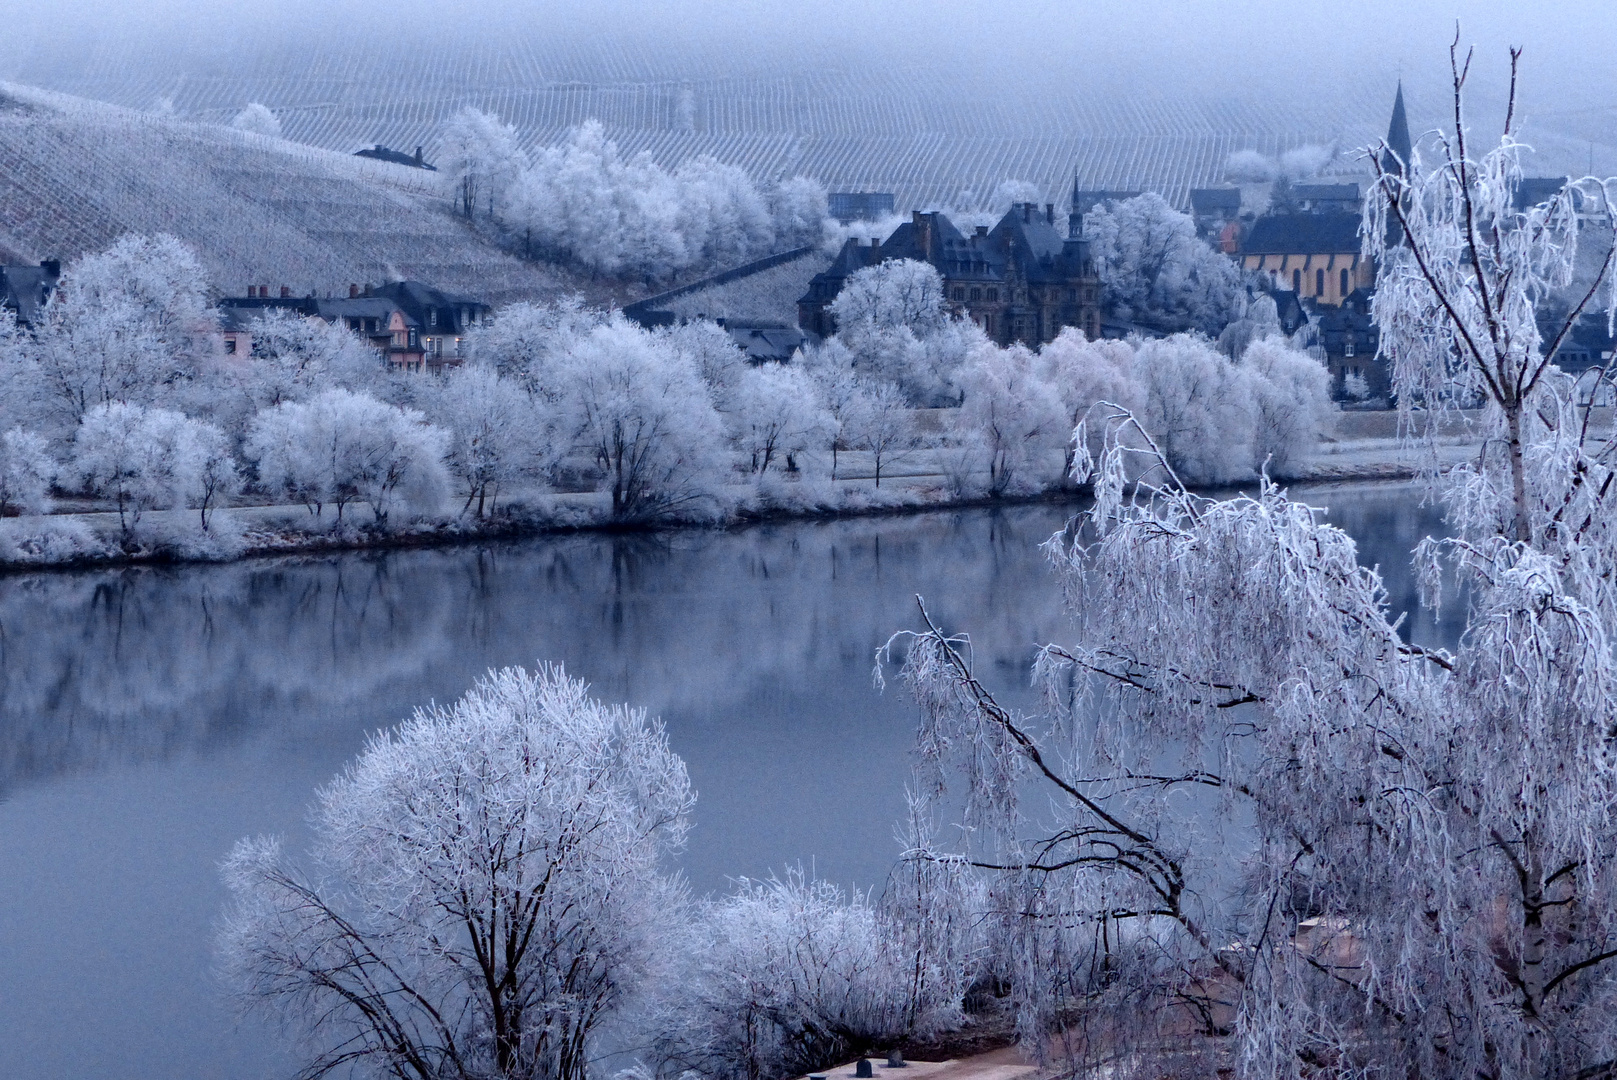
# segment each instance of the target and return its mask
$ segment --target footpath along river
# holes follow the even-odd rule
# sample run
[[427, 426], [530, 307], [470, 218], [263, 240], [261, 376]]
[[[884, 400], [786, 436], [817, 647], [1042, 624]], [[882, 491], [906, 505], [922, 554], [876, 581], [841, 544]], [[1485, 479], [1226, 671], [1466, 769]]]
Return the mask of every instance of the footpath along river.
[[[873, 651], [895, 630], [916, 626], [916, 592], [945, 627], [971, 632], [978, 669], [996, 693], [1031, 707], [1027, 668], [1036, 644], [1063, 636], [1059, 593], [1039, 548], [1075, 508], [1043, 504], [650, 535], [577, 535], [489, 545], [198, 566], [0, 577], [0, 1076], [185, 1080], [282, 1078], [293, 1070], [274, 1033], [235, 1019], [212, 975], [211, 936], [223, 897], [216, 864], [240, 836], [271, 832], [301, 850], [312, 795], [361, 749], [366, 734], [404, 718], [415, 704], [452, 700], [489, 666], [561, 661], [606, 700], [626, 700], [662, 717], [699, 793], [691, 840], [679, 866], [698, 895], [797, 862], [838, 883], [880, 888], [896, 853], [914, 711], [900, 687], [872, 688]], [[1415, 607], [1409, 549], [1442, 522], [1411, 484], [1363, 484], [1297, 490], [1358, 540], [1362, 562], [1382, 567], [1394, 609]], [[1459, 613], [1451, 605], [1441, 622], [1411, 610], [1410, 633], [1423, 643], [1452, 645]]]

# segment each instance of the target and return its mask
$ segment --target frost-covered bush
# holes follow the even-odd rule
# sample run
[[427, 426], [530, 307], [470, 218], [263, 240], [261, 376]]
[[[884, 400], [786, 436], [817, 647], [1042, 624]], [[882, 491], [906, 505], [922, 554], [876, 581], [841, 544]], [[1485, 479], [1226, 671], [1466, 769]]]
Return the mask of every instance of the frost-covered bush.
[[679, 889], [662, 871], [662, 862], [682, 844], [693, 799], [683, 762], [670, 750], [661, 725], [637, 710], [595, 702], [581, 682], [550, 668], [492, 671], [449, 707], [433, 706], [369, 740], [360, 757], [322, 791], [312, 817], [312, 865], [298, 868], [268, 837], [241, 841], [223, 868], [231, 902], [219, 934], [225, 976], [240, 996], [301, 1034], [311, 1077], [355, 1064], [370, 1074], [476, 1080], [499, 1076], [585, 1080], [598, 1049], [597, 1033], [646, 978], [670, 933], [669, 915], [679, 910]]
[[317, 516], [326, 502], [335, 506], [339, 523], [348, 504], [357, 500], [368, 504], [378, 525], [385, 525], [392, 510], [401, 505], [417, 512], [433, 511], [446, 485], [443, 461], [449, 439], [448, 432], [428, 423], [421, 412], [387, 404], [346, 390], [332, 388], [305, 402], [286, 402], [260, 412], [249, 425], [244, 452], [257, 463], [260, 486], [302, 501]]
[[743, 1080], [800, 1075], [927, 1031], [942, 1016], [952, 1016], [958, 1005], [958, 979], [916, 980], [916, 971], [937, 961], [908, 942], [902, 928], [861, 893], [848, 894], [826, 882], [807, 880], [800, 872], [766, 882], [742, 881], [738, 892], [701, 910], [684, 946], [683, 956], [663, 994], [654, 1054], [669, 1065], [692, 1069], [715, 1080]]
[[550, 303], [518, 302], [499, 309], [492, 318], [473, 327], [466, 341], [468, 364], [490, 366], [503, 376], [514, 376], [521, 379], [529, 391], [536, 396], [550, 398], [556, 394], [560, 376], [560, 360], [571, 343], [608, 321], [608, 312], [587, 307], [580, 296], [567, 296]]
[[1070, 474], [1077, 448], [1069, 439], [1098, 403], [1107, 402], [1129, 410], [1138, 410], [1140, 390], [1134, 376], [1134, 346], [1123, 341], [1105, 340], [1090, 341], [1076, 328], [1068, 327], [1040, 350], [1037, 360], [1041, 378], [1054, 390], [1066, 413], [1066, 431], [1064, 477]]
[[46, 440], [34, 433], [14, 427], [0, 436], [0, 517], [9, 514], [48, 514], [51, 504], [49, 490], [58, 470], [57, 463], [51, 454]]
[[282, 137], [282, 128], [279, 120], [269, 108], [261, 103], [253, 102], [245, 106], [231, 121], [232, 128], [268, 137], [278, 138]]

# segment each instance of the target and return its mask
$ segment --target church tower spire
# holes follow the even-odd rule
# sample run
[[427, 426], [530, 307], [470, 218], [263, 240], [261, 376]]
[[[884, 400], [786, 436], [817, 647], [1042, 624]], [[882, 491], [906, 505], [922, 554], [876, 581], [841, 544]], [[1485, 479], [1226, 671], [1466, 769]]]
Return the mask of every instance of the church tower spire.
[[1404, 97], [1400, 79], [1398, 86], [1387, 136], [1381, 164], [1385, 172], [1403, 175], [1409, 165], [1412, 155], [1412, 144], [1407, 119]]
[[1071, 198], [1069, 213], [1069, 230], [1068, 239], [1074, 240], [1083, 239], [1083, 218], [1080, 207], [1078, 172], [1074, 169]]

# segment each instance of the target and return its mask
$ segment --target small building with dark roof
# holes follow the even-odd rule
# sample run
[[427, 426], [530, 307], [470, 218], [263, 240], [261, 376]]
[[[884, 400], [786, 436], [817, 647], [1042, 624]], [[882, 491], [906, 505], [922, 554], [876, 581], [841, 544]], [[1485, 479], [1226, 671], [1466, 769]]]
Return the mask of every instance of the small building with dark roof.
[[1271, 291], [1288, 290], [1322, 305], [1337, 305], [1356, 290], [1374, 287], [1374, 267], [1360, 256], [1360, 216], [1355, 214], [1327, 212], [1268, 215], [1255, 220], [1241, 243], [1240, 258], [1243, 269], [1256, 272]]
[[835, 320], [828, 308], [851, 275], [889, 260], [907, 259], [931, 264], [942, 278], [944, 301], [953, 311], [976, 322], [991, 339], [1004, 346], [1016, 341], [1033, 347], [1054, 339], [1064, 327], [1075, 326], [1092, 339], [1100, 335], [1099, 283], [1075, 199], [1064, 234], [1057, 226], [1054, 204], [1017, 203], [992, 229], [980, 225], [968, 237], [943, 213], [917, 211], [884, 242], [872, 240], [868, 245], [855, 238], [845, 243], [831, 267], [816, 276], [799, 302], [799, 327], [822, 338], [835, 332]]
[[845, 225], [857, 221], [877, 221], [895, 214], [895, 196], [891, 193], [861, 193], [835, 192], [827, 195], [829, 215]]
[[1238, 222], [1240, 218], [1242, 199], [1242, 191], [1236, 187], [1191, 189], [1189, 193], [1190, 213], [1195, 223], [1198, 235], [1204, 239], [1221, 237], [1227, 225]]
[[0, 307], [11, 312], [22, 327], [36, 326], [45, 306], [59, 281], [61, 270], [59, 260], [46, 260], [34, 265], [12, 265], [0, 266]]
[[351, 285], [347, 297], [294, 297], [284, 285], [274, 297], [267, 286], [249, 287], [249, 296], [224, 298], [218, 303], [225, 354], [247, 356], [253, 350], [252, 323], [272, 309], [341, 324], [376, 348], [392, 368], [405, 372], [437, 371], [462, 364], [464, 339], [472, 326], [488, 316], [492, 308], [478, 300], [447, 294], [419, 282], [401, 281], [375, 287]]
[[1360, 191], [1357, 182], [1336, 184], [1307, 184], [1295, 185], [1291, 188], [1290, 196], [1299, 211], [1317, 213], [1338, 213], [1357, 214], [1361, 211]]
[[437, 171], [435, 166], [424, 161], [423, 147], [418, 146], [413, 156], [389, 148], [381, 144], [376, 144], [371, 148], [362, 149], [355, 152], [355, 156], [432, 171]]

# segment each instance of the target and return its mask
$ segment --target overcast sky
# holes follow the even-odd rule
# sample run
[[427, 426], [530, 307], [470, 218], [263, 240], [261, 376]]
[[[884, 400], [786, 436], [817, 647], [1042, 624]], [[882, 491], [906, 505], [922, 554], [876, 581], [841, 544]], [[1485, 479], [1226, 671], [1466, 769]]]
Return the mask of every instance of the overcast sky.
[[1508, 43], [1526, 44], [1529, 77], [1549, 85], [1602, 79], [1610, 92], [1617, 19], [1601, 0], [1485, 0], [1347, 0], [1330, 4], [1270, 0], [769, 0], [332, 0], [0, 0], [0, 22], [10, 27], [16, 44], [64, 46], [89, 33], [205, 43], [267, 35], [292, 37], [338, 33], [373, 37], [377, 49], [420, 29], [438, 38], [457, 27], [505, 33], [515, 25], [547, 34], [588, 34], [626, 30], [671, 43], [685, 38], [744, 49], [750, 41], [776, 49], [804, 39], [832, 40], [890, 55], [923, 46], [931, 55], [983, 65], [1027, 67], [1217, 83], [1283, 77], [1288, 71], [1312, 77], [1346, 76], [1366, 64], [1408, 69], [1439, 64], [1457, 18], [1466, 41], [1479, 44], [1493, 68]]

